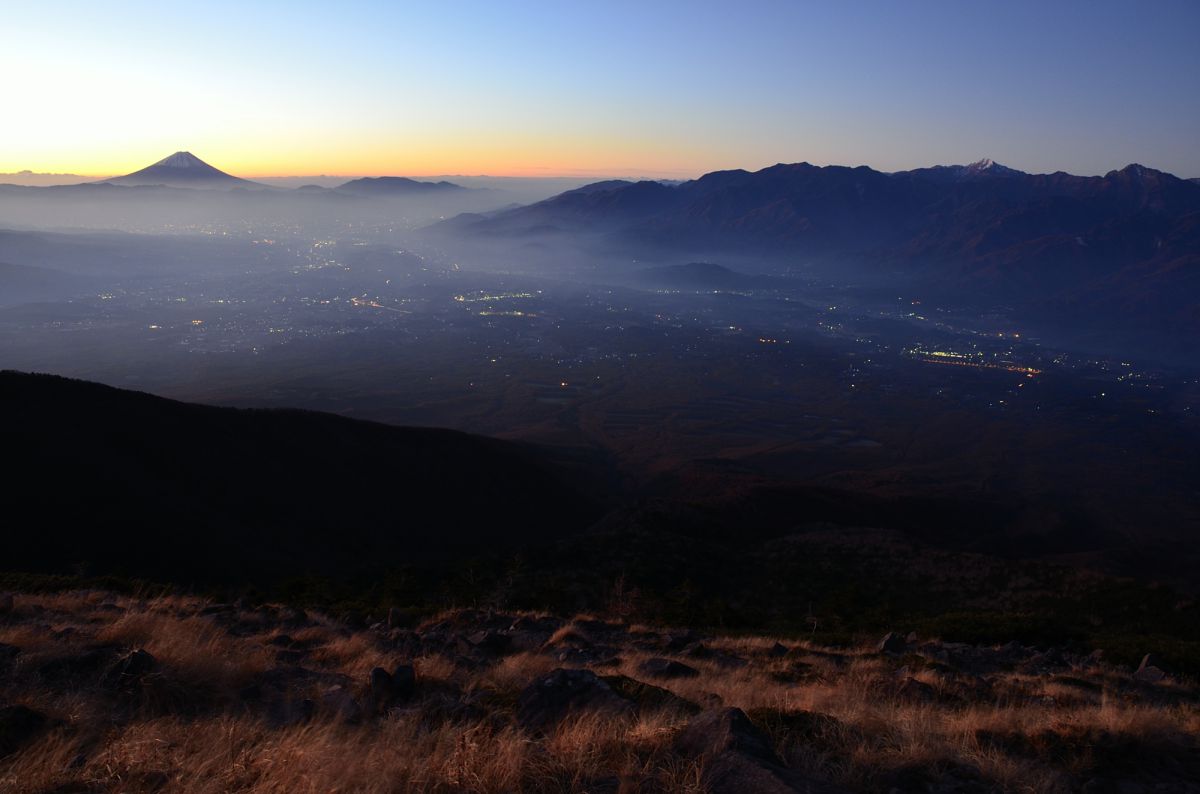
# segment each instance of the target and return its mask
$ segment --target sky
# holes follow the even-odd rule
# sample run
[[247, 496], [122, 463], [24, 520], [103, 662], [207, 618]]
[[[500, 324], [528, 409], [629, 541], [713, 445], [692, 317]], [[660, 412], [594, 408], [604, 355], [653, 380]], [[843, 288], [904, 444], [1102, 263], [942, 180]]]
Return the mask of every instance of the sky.
[[1188, 177], [1200, 177], [1200, 4], [1197, 0], [1107, 1], [954, 0], [788, 2], [688, 0], [512, 2], [247, 2], [73, 2], [0, 0], [0, 169], [105, 176], [133, 171], [181, 149], [239, 176], [476, 174], [688, 177], [723, 168], [759, 168], [779, 162], [860, 165], [892, 170], [989, 158], [1023, 170], [1099, 174], [1135, 162]]

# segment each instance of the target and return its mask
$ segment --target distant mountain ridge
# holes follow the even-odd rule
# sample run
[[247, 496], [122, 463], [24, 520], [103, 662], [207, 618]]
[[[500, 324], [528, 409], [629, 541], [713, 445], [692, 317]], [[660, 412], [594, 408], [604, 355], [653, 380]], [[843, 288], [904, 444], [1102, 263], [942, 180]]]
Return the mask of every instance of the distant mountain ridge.
[[351, 180], [333, 189], [341, 192], [369, 196], [407, 195], [467, 190], [468, 189], [448, 181], [426, 182], [404, 177], [385, 176], [381, 177], [365, 177]]
[[582, 234], [619, 253], [675, 260], [726, 255], [826, 267], [860, 267], [866, 273], [902, 275], [907, 283], [1039, 307], [1042, 313], [1115, 314], [1121, 322], [1147, 328], [1200, 330], [1200, 184], [1136, 164], [1096, 177], [1024, 173], [985, 159], [966, 166], [944, 166], [891, 173], [860, 167], [779, 164], [754, 172], [739, 170], [713, 172], [675, 186], [652, 181], [600, 183], [514, 210], [452, 219], [432, 228], [483, 240], [556, 237], [563, 241]]

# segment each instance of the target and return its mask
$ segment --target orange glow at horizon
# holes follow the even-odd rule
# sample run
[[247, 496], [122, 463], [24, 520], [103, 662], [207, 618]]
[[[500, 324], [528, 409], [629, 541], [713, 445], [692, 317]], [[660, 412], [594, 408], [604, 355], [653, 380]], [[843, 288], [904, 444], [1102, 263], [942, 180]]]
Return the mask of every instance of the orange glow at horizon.
[[423, 177], [450, 175], [512, 177], [581, 177], [646, 176], [670, 178], [689, 178], [722, 165], [698, 152], [686, 152], [682, 146], [667, 153], [658, 146], [622, 142], [537, 139], [498, 141], [494, 138], [486, 143], [467, 141], [421, 142], [393, 140], [370, 143], [357, 142], [281, 148], [277, 145], [246, 143], [234, 146], [221, 141], [145, 142], [132, 147], [87, 153], [37, 152], [0, 154], [0, 173], [13, 173], [24, 170], [48, 174], [70, 174], [91, 178], [103, 178], [137, 171], [177, 151], [188, 151], [220, 170], [246, 179], [304, 176], [364, 176], [397, 175]]

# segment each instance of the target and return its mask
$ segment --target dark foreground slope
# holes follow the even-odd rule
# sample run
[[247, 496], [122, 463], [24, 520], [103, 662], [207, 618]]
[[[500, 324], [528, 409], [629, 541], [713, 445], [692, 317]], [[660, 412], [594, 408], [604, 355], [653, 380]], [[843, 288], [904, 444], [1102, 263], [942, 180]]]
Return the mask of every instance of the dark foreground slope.
[[0, 372], [0, 436], [12, 472], [7, 476], [5, 569], [136, 574], [156, 579], [175, 578], [260, 580], [311, 573], [340, 573], [402, 565], [432, 555], [468, 553], [480, 545], [497, 548], [579, 530], [595, 519], [594, 505], [562, 480], [572, 462], [547, 459], [535, 448], [443, 430], [392, 427], [300, 411], [249, 411], [191, 405], [60, 377]]

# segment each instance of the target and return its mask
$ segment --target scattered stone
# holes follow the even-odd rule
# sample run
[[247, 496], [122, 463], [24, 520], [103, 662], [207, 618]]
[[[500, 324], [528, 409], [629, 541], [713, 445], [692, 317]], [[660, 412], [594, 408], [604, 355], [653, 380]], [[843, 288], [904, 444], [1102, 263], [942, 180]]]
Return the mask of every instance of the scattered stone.
[[1157, 668], [1165, 673], [1170, 669], [1158, 654], [1149, 653], [1144, 656], [1139, 665], [1138, 670], [1140, 671], [1150, 667]]
[[667, 635], [665, 646], [666, 651], [677, 652], [681, 651], [690, 645], [700, 642], [702, 638], [697, 634], [690, 630]]
[[698, 713], [701, 709], [695, 704], [665, 689], [622, 675], [602, 676], [602, 680], [611, 686], [615, 692], [635, 704], [639, 711], [663, 709], [671, 709], [689, 714]]
[[393, 673], [388, 673], [384, 668], [376, 667], [371, 671], [366, 699], [370, 710], [378, 714], [407, 700], [412, 696], [415, 686], [415, 669], [409, 665], [399, 665]]
[[488, 655], [499, 655], [508, 649], [511, 643], [511, 637], [507, 634], [492, 630], [483, 630], [469, 635], [461, 639], [459, 643], [460, 649], [466, 653], [482, 653]]
[[363, 713], [363, 708], [346, 687], [339, 685], [335, 685], [322, 694], [322, 704], [325, 710], [334, 714], [341, 721], [348, 724], [356, 724], [362, 721]]
[[308, 620], [307, 614], [304, 610], [288, 606], [279, 610], [279, 621], [296, 626], [307, 624]]
[[934, 687], [909, 676], [896, 689], [896, 697], [902, 700], [913, 702], [932, 702], [936, 699], [937, 693]]
[[705, 789], [713, 794], [741, 794], [745, 792], [761, 792], [769, 794], [805, 791], [814, 794], [834, 794], [838, 789], [788, 770], [773, 750], [771, 740], [753, 724], [744, 712], [735, 708], [708, 710], [693, 718], [677, 735], [674, 744], [675, 750], [686, 757], [704, 759], [703, 782]]
[[157, 665], [157, 661], [153, 655], [142, 649], [136, 649], [116, 663], [111, 672], [111, 677], [118, 682], [125, 683], [136, 681], [154, 670]]
[[877, 647], [877, 652], [881, 653], [898, 654], [904, 653], [907, 649], [907, 643], [904, 637], [895, 632], [890, 632], [882, 638]]
[[666, 680], [685, 678], [693, 678], [699, 676], [699, 670], [690, 666], [674, 660], [659, 658], [652, 658], [644, 661], [638, 665], [638, 672], [644, 675]]
[[589, 670], [559, 668], [541, 677], [528, 686], [521, 694], [518, 701], [517, 722], [526, 730], [537, 732], [546, 732], [569, 716], [583, 712], [604, 712], [614, 715], [628, 715], [634, 711], [634, 704], [617, 694], [610, 685]]
[[775, 754], [769, 738], [755, 726], [742, 710], [735, 708], [708, 710], [691, 720], [676, 737], [674, 744], [676, 751], [688, 757], [713, 756], [729, 751], [734, 751], [778, 765], [783, 765]]
[[47, 727], [49, 722], [45, 715], [22, 705], [13, 705], [0, 708], [0, 759], [11, 754], [34, 739]]
[[1168, 674], [1167, 669], [1160, 658], [1155, 654], [1146, 654], [1134, 674], [1134, 676], [1137, 680], [1149, 683], [1156, 683], [1166, 678]]
[[407, 699], [411, 697], [415, 690], [416, 678], [415, 669], [412, 665], [402, 664], [396, 667], [392, 674], [392, 684], [394, 696], [400, 699]]

